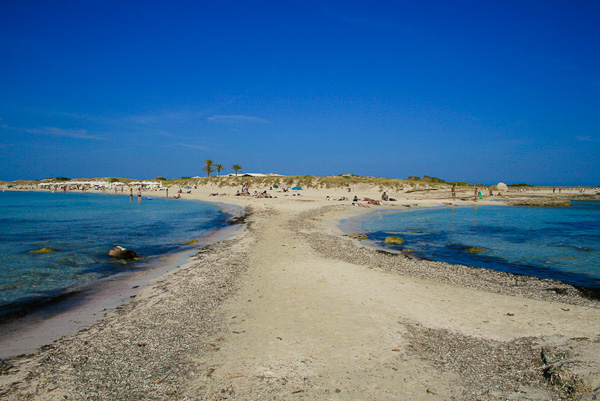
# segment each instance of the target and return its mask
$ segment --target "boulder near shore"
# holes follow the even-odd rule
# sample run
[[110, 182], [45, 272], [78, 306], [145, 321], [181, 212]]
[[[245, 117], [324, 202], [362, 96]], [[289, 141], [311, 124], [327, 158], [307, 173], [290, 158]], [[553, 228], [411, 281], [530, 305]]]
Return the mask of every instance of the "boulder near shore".
[[125, 260], [135, 259], [137, 256], [136, 252], [132, 250], [124, 248], [120, 246], [116, 246], [116, 247], [110, 250], [108, 254], [109, 256], [120, 259], [127, 259]]

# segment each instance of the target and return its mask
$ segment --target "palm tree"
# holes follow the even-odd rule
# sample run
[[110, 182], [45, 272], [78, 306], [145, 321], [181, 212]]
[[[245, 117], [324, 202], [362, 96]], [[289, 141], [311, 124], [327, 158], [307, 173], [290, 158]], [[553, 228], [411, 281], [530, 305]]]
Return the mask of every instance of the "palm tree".
[[237, 164], [234, 164], [232, 167], [232, 168], [235, 172], [237, 178], [238, 172], [239, 171], [243, 169], [241, 165]]
[[218, 173], [218, 177], [220, 177], [221, 172], [224, 168], [223, 164], [216, 164], [214, 167], [215, 169]]
[[213, 167], [214, 163], [212, 160], [208, 159], [203, 163], [205, 163], [205, 167], [202, 169], [207, 173], [207, 177], [209, 177], [212, 172], [214, 171]]

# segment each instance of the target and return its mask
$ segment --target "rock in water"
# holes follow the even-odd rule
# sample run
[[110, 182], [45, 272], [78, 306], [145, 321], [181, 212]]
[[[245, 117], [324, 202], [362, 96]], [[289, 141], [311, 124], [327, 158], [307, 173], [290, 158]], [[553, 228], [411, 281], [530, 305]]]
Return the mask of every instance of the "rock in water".
[[136, 252], [132, 250], [124, 248], [120, 246], [116, 246], [116, 247], [110, 250], [108, 254], [112, 257], [122, 259], [135, 259], [137, 256]]
[[488, 250], [488, 249], [476, 246], [472, 247], [466, 247], [464, 248], [467, 252], [472, 253], [476, 253], [487, 252]]
[[403, 238], [393, 236], [389, 236], [384, 239], [385, 244], [398, 244], [400, 245], [404, 243], [405, 242]]
[[47, 253], [56, 252], [56, 250], [49, 248], [40, 248], [42, 249], [38, 249], [29, 251], [31, 253], [35, 253], [40, 254]]

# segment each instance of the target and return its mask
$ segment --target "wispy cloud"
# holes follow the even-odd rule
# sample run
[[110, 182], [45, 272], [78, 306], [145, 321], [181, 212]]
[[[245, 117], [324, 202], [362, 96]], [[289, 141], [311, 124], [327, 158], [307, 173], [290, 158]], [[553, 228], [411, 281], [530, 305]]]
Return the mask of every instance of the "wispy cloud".
[[176, 143], [173, 145], [185, 147], [198, 150], [208, 150], [209, 148], [205, 146], [201, 145], [190, 144], [182, 143]]
[[213, 121], [230, 122], [237, 123], [241, 122], [260, 123], [265, 124], [271, 122], [268, 120], [263, 118], [251, 116], [243, 115], [215, 115], [207, 118], [208, 121]]
[[83, 129], [66, 129], [58, 127], [48, 127], [32, 128], [14, 127], [6, 125], [1, 125], [3, 129], [15, 132], [19, 132], [28, 134], [37, 135], [54, 136], [71, 138], [78, 139], [100, 140], [105, 139], [100, 136], [89, 134], [87, 130]]
[[598, 142], [599, 140], [600, 139], [595, 139], [589, 136], [579, 136], [575, 138], [578, 139], [576, 140], [583, 142]]

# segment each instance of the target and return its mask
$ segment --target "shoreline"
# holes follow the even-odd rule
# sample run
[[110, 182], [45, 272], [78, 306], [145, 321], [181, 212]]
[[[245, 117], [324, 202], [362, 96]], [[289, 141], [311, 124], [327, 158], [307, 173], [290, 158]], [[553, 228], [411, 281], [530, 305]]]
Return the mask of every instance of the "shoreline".
[[[545, 280], [523, 280], [513, 275], [427, 261], [418, 261], [378, 252], [336, 233], [335, 221], [350, 214], [377, 211], [324, 200], [325, 189], [301, 196], [275, 199], [223, 198], [247, 209], [246, 224], [234, 236], [205, 247], [185, 264], [162, 276], [98, 322], [31, 355], [3, 360], [0, 394], [8, 400], [30, 397], [36, 399], [84, 398], [105, 399], [296, 399], [473, 399], [552, 399], [573, 393], [598, 396], [600, 348], [599, 302], [585, 299], [571, 286]], [[559, 372], [568, 385], [552, 386], [544, 376], [545, 362], [539, 357], [541, 348], [553, 360], [576, 359], [578, 364], [563, 364]], [[195, 193], [197, 199], [210, 199], [207, 194]], [[446, 202], [425, 200], [421, 204]]]
[[[76, 286], [53, 298], [35, 305], [23, 315], [8, 316], [0, 324], [0, 359], [35, 353], [38, 349], [66, 336], [70, 336], [102, 319], [109, 312], [120, 306], [128, 300], [135, 298], [140, 291], [161, 276], [167, 274], [181, 265], [189, 262], [190, 258], [207, 246], [234, 236], [241, 226], [237, 221], [244, 212], [243, 208], [230, 204], [207, 202], [218, 205], [223, 213], [229, 215], [226, 220], [228, 225], [210, 231], [198, 239], [193, 248], [182, 249], [163, 255], [152, 261], [145, 263], [146, 267], [139, 271], [131, 271], [115, 274], [90, 283]], [[194, 199], [189, 201], [199, 201]]]
[[[589, 281], [594, 279], [591, 277], [572, 272], [559, 272], [566, 279], [556, 278], [557, 274], [550, 274], [546, 277], [537, 275], [505, 270], [500, 270], [484, 266], [469, 265], [460, 263], [425, 257], [414, 253], [387, 247], [376, 241], [369, 238], [356, 240], [361, 245], [383, 253], [402, 255], [417, 260], [432, 261], [450, 264], [457, 264], [468, 268], [492, 270], [497, 272], [510, 274], [521, 277], [530, 277], [535, 279], [550, 280], [558, 283], [570, 285], [576, 288], [587, 297], [591, 299], [600, 299], [600, 286], [586, 285], [580, 281]], [[347, 213], [347, 217], [341, 217], [333, 221], [333, 224], [338, 225], [334, 229], [329, 231], [345, 236], [365, 233], [360, 228], [363, 218], [369, 219], [369, 217], [374, 218], [381, 215], [400, 213], [427, 212], [427, 210], [461, 208], [471, 208], [475, 205], [438, 205], [436, 206], [422, 206], [407, 208], [384, 208], [374, 211], [358, 211], [355, 213]], [[485, 208], [489, 206], [496, 207], [515, 207], [507, 204], [488, 204], [483, 205], [477, 205]]]

